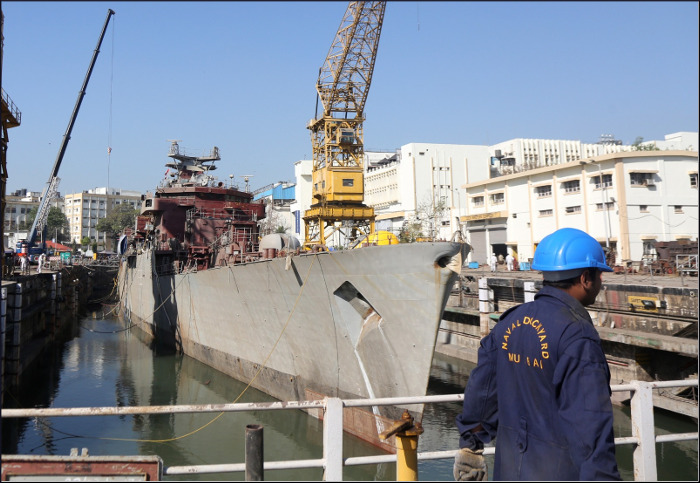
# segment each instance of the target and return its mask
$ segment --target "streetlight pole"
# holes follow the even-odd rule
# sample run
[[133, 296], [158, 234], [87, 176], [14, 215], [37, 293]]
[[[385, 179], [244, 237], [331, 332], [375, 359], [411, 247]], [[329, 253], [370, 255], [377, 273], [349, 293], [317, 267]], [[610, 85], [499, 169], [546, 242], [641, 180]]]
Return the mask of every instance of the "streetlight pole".
[[458, 231], [462, 232], [461, 231], [461, 222], [460, 218], [461, 208], [461, 203], [459, 193], [459, 188], [454, 188], [452, 192], [456, 193], [457, 199], [457, 225]]
[[603, 180], [603, 176], [600, 164], [598, 163], [597, 165], [599, 173], [600, 181], [602, 187], [604, 200], [603, 208], [605, 213], [606, 221], [605, 227], [606, 237], [606, 257], [610, 255], [610, 231], [611, 231], [609, 215], [608, 210], [608, 206], [607, 190], [606, 185]]

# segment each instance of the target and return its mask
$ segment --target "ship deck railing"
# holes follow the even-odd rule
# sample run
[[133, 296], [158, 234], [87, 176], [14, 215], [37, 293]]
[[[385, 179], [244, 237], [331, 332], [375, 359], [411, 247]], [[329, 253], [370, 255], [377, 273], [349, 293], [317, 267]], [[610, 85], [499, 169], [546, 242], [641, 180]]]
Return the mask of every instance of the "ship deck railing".
[[[343, 408], [416, 404], [434, 404], [464, 401], [464, 394], [364, 399], [342, 399], [330, 397], [320, 400], [277, 402], [123, 407], [3, 409], [2, 418], [89, 416], [149, 414], [202, 413], [301, 409], [323, 409], [323, 457], [318, 459], [275, 461], [264, 461], [262, 470], [272, 470], [310, 468], [323, 468], [325, 481], [343, 481], [343, 467], [349, 466], [390, 463], [397, 463], [397, 454], [389, 454], [343, 458]], [[669, 381], [637, 381], [611, 386], [612, 392], [630, 392], [631, 436], [615, 438], [615, 445], [634, 445], [633, 456], [633, 472], [635, 481], [657, 481], [656, 443], [698, 440], [698, 432], [655, 435], [653, 391], [658, 389], [680, 387], [698, 388], [698, 379]], [[163, 476], [246, 472], [246, 463], [230, 463], [163, 467]], [[459, 449], [439, 451], [418, 451], [417, 460], [453, 459]], [[493, 455], [496, 447], [490, 446], [484, 449], [484, 455]]]

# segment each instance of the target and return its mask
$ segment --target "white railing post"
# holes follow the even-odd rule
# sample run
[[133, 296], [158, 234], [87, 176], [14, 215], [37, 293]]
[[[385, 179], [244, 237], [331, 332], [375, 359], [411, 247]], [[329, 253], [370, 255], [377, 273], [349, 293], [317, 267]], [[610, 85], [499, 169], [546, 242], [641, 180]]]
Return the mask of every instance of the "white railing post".
[[343, 401], [338, 398], [325, 398], [325, 404], [323, 422], [323, 441], [324, 463], [324, 473], [323, 477], [324, 481], [342, 481], [343, 477]]
[[637, 440], [637, 445], [634, 450], [633, 455], [634, 481], [657, 481], [657, 476], [654, 421], [652, 384], [644, 381], [633, 381], [632, 384], [635, 388], [630, 403], [631, 414], [632, 434]]
[[491, 307], [488, 284], [488, 279], [484, 277], [478, 279], [479, 304], [480, 320], [480, 337], [482, 338], [487, 336], [490, 331], [489, 324]]
[[537, 292], [535, 288], [535, 283], [532, 281], [527, 281], [523, 283], [524, 289], [524, 302], [529, 302], [534, 301]]

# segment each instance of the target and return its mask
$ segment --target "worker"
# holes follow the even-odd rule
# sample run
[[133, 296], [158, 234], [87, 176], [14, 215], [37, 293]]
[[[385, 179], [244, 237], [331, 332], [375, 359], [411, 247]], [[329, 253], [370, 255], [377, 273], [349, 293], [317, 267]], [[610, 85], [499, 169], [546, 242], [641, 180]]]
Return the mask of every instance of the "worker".
[[38, 256], [38, 261], [37, 272], [38, 274], [42, 273], [43, 264], [44, 264], [46, 257], [45, 253], [41, 253], [39, 257]]
[[510, 253], [507, 254], [506, 259], [507, 270], [509, 271], [513, 271], [513, 266], [514, 258], [512, 254]]
[[20, 262], [20, 273], [23, 275], [28, 275], [29, 273], [29, 265], [28, 260], [26, 255], [21, 255], [19, 256]]
[[602, 272], [610, 272], [601, 245], [587, 233], [573, 228], [563, 228], [545, 237], [536, 248], [532, 268], [543, 272], [543, 286], [533, 301], [513, 307], [502, 314], [492, 332], [482, 339], [478, 353], [478, 364], [471, 374], [465, 389], [462, 413], [456, 419], [460, 450], [455, 458], [454, 476], [457, 481], [486, 480], [489, 474], [483, 455], [484, 444], [496, 439], [493, 479], [547, 481], [580, 480], [620, 480], [615, 453], [609, 369], [598, 334], [585, 307], [594, 303], [602, 285]]
[[497, 258], [495, 254], [496, 253], [492, 253], [490, 260], [490, 264], [491, 272], [496, 272], [497, 268]]

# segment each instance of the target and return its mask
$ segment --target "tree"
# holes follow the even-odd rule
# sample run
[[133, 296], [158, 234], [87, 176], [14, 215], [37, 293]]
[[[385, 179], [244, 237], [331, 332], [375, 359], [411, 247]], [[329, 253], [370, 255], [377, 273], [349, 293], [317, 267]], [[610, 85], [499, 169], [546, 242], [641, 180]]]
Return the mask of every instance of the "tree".
[[269, 200], [267, 200], [266, 213], [266, 217], [258, 222], [261, 237], [272, 233], [285, 233], [289, 230], [286, 221], [281, 213], [274, 209], [274, 204]]
[[69, 226], [68, 220], [64, 213], [57, 207], [51, 207], [48, 212], [46, 226], [47, 224], [47, 238], [52, 238], [54, 235], [57, 243], [65, 239], [64, 229]]
[[25, 222], [24, 220], [18, 224], [18, 230], [23, 231], [28, 231], [31, 227], [36, 217], [38, 210], [38, 206], [33, 206], [26, 214]]
[[631, 147], [633, 151], [655, 151], [660, 150], [655, 143], [651, 144], [643, 144], [643, 137], [637, 137]]
[[404, 220], [403, 224], [398, 236], [400, 243], [409, 243], [417, 241], [417, 239], [423, 236], [421, 229], [422, 223], [413, 216], [409, 219]]
[[92, 241], [90, 237], [86, 236], [81, 239], [81, 245], [84, 246], [88, 246], [90, 245]]
[[96, 226], [96, 231], [106, 233], [109, 238], [114, 238], [119, 234], [123, 232], [124, 228], [134, 226], [139, 211], [126, 204], [120, 204], [111, 210], [106, 217], [99, 220]]
[[[69, 226], [69, 223], [64, 213], [57, 207], [53, 206], [49, 210], [46, 221], [47, 238], [57, 237], [57, 243], [65, 238], [63, 230]], [[36, 218], [38, 211], [38, 206], [34, 206], [26, 213], [26, 221], [19, 223], [19, 230], [30, 230]]]

